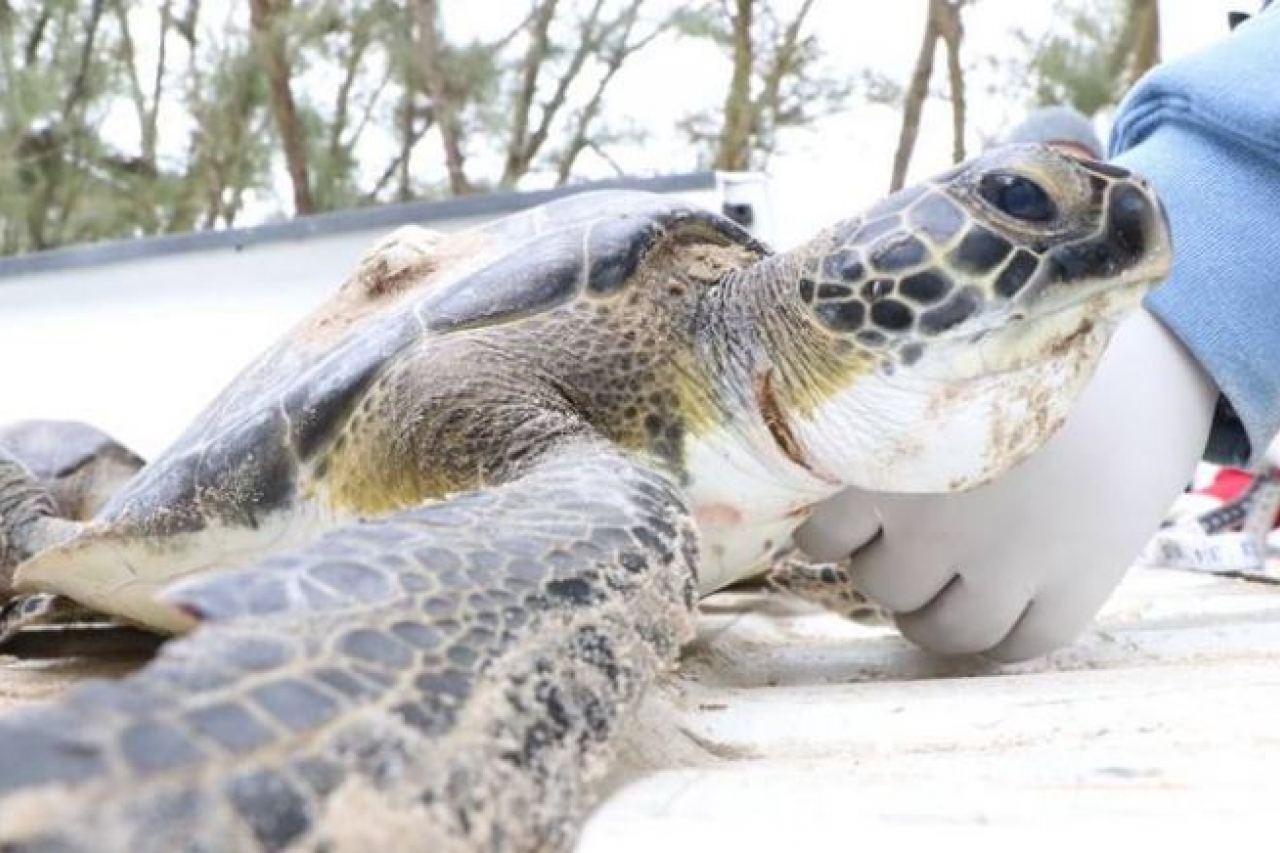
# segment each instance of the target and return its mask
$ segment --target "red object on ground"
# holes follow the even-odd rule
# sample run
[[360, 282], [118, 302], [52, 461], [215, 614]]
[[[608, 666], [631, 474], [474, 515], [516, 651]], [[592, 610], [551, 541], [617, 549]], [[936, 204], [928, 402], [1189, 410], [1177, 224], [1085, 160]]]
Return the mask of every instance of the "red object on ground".
[[[1204, 495], [1216, 498], [1224, 503], [1230, 502], [1241, 496], [1253, 481], [1253, 474], [1247, 470], [1233, 467], [1222, 467], [1216, 474], [1213, 481], [1208, 485], [1195, 491], [1196, 494]], [[1273, 527], [1280, 527], [1280, 511], [1273, 523]]]
[[1194, 493], [1214, 497], [1226, 503], [1236, 499], [1244, 492], [1252, 481], [1252, 474], [1246, 470], [1232, 467], [1222, 467], [1216, 474], [1214, 480], [1208, 485], [1198, 490]]

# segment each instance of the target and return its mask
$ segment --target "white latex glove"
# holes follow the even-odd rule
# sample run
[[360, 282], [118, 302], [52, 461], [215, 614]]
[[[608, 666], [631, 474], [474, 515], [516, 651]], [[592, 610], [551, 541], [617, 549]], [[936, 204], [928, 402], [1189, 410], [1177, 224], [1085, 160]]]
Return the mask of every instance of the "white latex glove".
[[982, 653], [1004, 662], [1035, 657], [1071, 641], [1092, 619], [1184, 487], [1204, 447], [1218, 391], [1174, 335], [1143, 309], [1123, 322], [1094, 376], [1059, 432], [1027, 461], [988, 485], [964, 493], [944, 495], [890, 495], [848, 490], [822, 505], [796, 535], [797, 545], [815, 559], [838, 560], [855, 550], [851, 566], [855, 586], [895, 614], [902, 634], [926, 649], [943, 654]]

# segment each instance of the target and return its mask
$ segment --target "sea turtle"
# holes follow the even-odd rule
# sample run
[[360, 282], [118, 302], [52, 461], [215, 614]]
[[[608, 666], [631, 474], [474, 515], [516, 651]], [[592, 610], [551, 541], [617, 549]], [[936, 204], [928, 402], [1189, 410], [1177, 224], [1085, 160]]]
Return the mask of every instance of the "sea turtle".
[[66, 519], [84, 521], [94, 516], [114, 493], [120, 490], [143, 466], [144, 460], [110, 435], [87, 423], [61, 420], [26, 420], [0, 426], [0, 446], [24, 464], [47, 490], [54, 501], [57, 514]]
[[[96, 427], [79, 421], [53, 420], [25, 420], [0, 426], [0, 448], [26, 467], [52, 501], [51, 513], [56, 517], [74, 521], [88, 521], [143, 467], [144, 460], [121, 443]], [[0, 600], [0, 645], [18, 628], [41, 622], [78, 622], [94, 618], [91, 612], [67, 599], [45, 594], [35, 594], [9, 601]]]
[[1053, 431], [1097, 360], [1116, 318], [1168, 269], [1169, 239], [1160, 205], [1146, 184], [1118, 168], [1028, 146], [996, 149], [831, 227], [797, 249], [774, 255], [729, 220], [672, 199], [628, 191], [576, 195], [451, 237], [410, 230], [362, 266], [334, 298], [258, 360], [86, 527], [53, 523], [19, 468], [0, 472], [10, 495], [4, 529], [18, 589], [53, 591], [157, 630], [189, 632], [133, 677], [78, 687], [52, 705], [0, 718], [0, 840], [41, 849], [233, 849], [366, 846], [375, 826], [420, 849], [544, 850], [568, 844], [625, 712], [690, 635], [696, 598], [756, 572], [815, 504], [849, 483], [872, 489], [955, 491], [986, 481], [1022, 459]]

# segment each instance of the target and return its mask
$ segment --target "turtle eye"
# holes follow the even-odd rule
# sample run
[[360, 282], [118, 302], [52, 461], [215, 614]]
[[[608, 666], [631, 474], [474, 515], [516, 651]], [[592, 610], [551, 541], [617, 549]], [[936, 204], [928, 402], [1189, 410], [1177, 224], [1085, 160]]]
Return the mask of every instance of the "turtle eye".
[[1016, 219], [1032, 222], [1048, 222], [1057, 216], [1056, 205], [1042, 187], [1026, 177], [1008, 172], [994, 172], [983, 175], [979, 182], [978, 193], [986, 201], [997, 209]]

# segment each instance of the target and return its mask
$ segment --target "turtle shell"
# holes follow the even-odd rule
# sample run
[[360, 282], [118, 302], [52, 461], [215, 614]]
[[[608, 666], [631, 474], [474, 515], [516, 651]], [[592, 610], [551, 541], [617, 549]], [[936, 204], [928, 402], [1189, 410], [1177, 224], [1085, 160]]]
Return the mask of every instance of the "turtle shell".
[[[637, 282], [654, 279], [646, 262], [663, 244], [732, 246], [733, 263], [750, 264], [768, 251], [733, 222], [690, 205], [646, 193], [608, 192], [575, 196], [445, 237], [418, 229], [402, 243], [379, 244], [334, 297], [242, 372], [162, 455], [146, 467], [77, 536], [28, 560], [15, 573], [15, 588], [66, 594], [86, 605], [157, 626], [178, 625], [170, 607], [154, 599], [154, 592], [177, 576], [296, 547], [344, 520], [331, 505], [312, 499], [329, 487], [330, 464], [347, 425], [360, 415], [381, 375], [410, 356], [477, 330], [489, 330], [545, 312], [577, 309], [579, 300], [623, 300]], [[404, 425], [379, 423], [360, 432], [365, 441], [393, 441]], [[374, 492], [388, 492], [388, 483], [368, 483]], [[431, 376], [417, 376], [430, 387]]]
[[492, 263], [433, 291], [423, 301], [419, 310], [429, 329], [440, 332], [491, 324], [538, 313], [582, 297], [608, 297], [626, 288], [650, 251], [666, 240], [742, 245], [762, 254], [767, 251], [736, 223], [708, 211], [652, 194], [620, 191], [589, 193], [570, 197], [500, 221], [484, 229], [510, 248]]
[[525, 318], [582, 299], [611, 299], [626, 289], [653, 250], [667, 241], [743, 246], [756, 258], [768, 251], [736, 223], [706, 210], [656, 194], [622, 191], [577, 194], [461, 233], [431, 239], [418, 260], [397, 266], [395, 287], [357, 274], [325, 305], [250, 366], [98, 516], [104, 533], [152, 537], [195, 532], [211, 524], [252, 529], [297, 500], [300, 467], [336, 432], [386, 363], [425, 337], [445, 336]]

